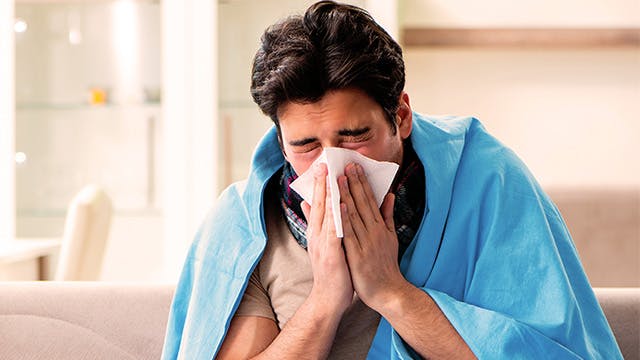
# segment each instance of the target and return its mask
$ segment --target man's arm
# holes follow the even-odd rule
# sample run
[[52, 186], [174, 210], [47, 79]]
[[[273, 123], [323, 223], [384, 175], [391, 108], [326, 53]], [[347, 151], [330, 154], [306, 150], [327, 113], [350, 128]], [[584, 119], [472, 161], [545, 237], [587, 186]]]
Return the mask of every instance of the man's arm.
[[354, 288], [364, 303], [382, 315], [411, 347], [423, 357], [433, 359], [453, 358], [458, 359], [472, 359], [476, 357], [429, 295], [409, 283], [401, 274], [397, 260], [398, 244], [393, 218], [394, 195], [388, 194], [382, 205], [382, 212], [377, 208], [372, 191], [360, 166], [351, 164], [345, 168], [345, 176], [340, 176], [339, 181], [342, 202], [341, 206], [344, 234], [344, 241]]
[[332, 211], [330, 204], [330, 195], [326, 191], [326, 181], [327, 171], [326, 164], [322, 164], [316, 169], [314, 186], [313, 207], [304, 202], [301, 206], [308, 223], [307, 233], [308, 249], [313, 276], [313, 285], [309, 296], [278, 334], [275, 322], [265, 318], [237, 316], [233, 319], [219, 355], [220, 359], [254, 358], [259, 359], [273, 359], [326, 358], [331, 348], [341, 318], [352, 301], [354, 293], [344, 251], [342, 245], [342, 239], [336, 237]]
[[275, 322], [271, 319], [255, 316], [236, 316], [232, 321], [227, 335], [216, 359], [277, 359], [326, 358], [330, 350], [341, 317], [341, 313], [336, 313], [319, 303], [319, 299], [312, 293], [280, 332]]
[[271, 344], [278, 334], [279, 330], [276, 323], [272, 319], [256, 316], [235, 316], [232, 320], [224, 341], [216, 358], [219, 359], [246, 359], [254, 357], [263, 351]]
[[405, 280], [402, 284], [388, 294], [386, 300], [375, 306], [375, 310], [379, 312], [392, 326], [407, 344], [426, 359], [476, 359], [473, 353], [434, 301], [428, 294], [409, 283]]

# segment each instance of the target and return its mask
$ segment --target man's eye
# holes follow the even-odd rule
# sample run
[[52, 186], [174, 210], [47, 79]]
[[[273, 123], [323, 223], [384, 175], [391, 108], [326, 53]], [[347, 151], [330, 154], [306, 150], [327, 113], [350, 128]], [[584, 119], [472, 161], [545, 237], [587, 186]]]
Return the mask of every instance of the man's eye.
[[361, 135], [345, 137], [344, 142], [351, 143], [355, 143], [367, 141], [369, 138], [368, 134], [363, 134]]
[[300, 153], [308, 153], [313, 151], [319, 148], [320, 147], [316, 144], [307, 144], [309, 145], [302, 146], [298, 148], [297, 148], [295, 152]]

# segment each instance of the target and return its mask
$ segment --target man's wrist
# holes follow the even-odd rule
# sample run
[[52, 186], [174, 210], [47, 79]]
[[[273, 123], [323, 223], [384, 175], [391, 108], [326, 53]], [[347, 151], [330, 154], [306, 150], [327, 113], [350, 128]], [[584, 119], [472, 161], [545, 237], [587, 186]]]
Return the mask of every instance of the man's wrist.
[[389, 320], [396, 317], [401, 317], [411, 305], [412, 301], [415, 297], [415, 292], [422, 292], [412, 284], [404, 279], [400, 283], [381, 294], [374, 302], [371, 307]]
[[350, 304], [342, 304], [336, 299], [328, 299], [326, 293], [314, 289], [313, 288], [305, 302], [315, 321], [316, 320], [333, 320], [339, 322], [346, 310]]

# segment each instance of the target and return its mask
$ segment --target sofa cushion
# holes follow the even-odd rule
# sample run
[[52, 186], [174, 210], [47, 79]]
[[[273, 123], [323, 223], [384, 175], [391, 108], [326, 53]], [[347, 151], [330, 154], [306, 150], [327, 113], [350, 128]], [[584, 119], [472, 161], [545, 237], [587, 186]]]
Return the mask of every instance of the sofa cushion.
[[0, 359], [156, 359], [160, 358], [169, 308], [174, 286], [166, 285], [116, 284], [92, 282], [23, 282], [19, 283], [1, 283], [0, 292]]
[[127, 359], [134, 360], [137, 356], [118, 346], [117, 341], [110, 340], [89, 328], [63, 320], [40, 316], [21, 314], [23, 315], [0, 315], [0, 338], [3, 338], [3, 357], [13, 359], [39, 358], [45, 354], [47, 359]]
[[[121, 284], [90, 282], [0, 282], [0, 359], [62, 359], [66, 360], [89, 359], [160, 359], [170, 305], [175, 285]], [[640, 288], [595, 288], [595, 292], [626, 360], [640, 360]]]

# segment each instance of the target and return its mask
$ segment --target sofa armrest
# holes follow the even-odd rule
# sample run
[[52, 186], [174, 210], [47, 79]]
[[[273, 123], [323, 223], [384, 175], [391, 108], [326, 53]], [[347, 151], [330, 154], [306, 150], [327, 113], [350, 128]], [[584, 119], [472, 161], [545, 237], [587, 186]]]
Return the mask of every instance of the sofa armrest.
[[623, 355], [626, 360], [640, 360], [640, 288], [594, 288], [598, 300], [612, 329]]

